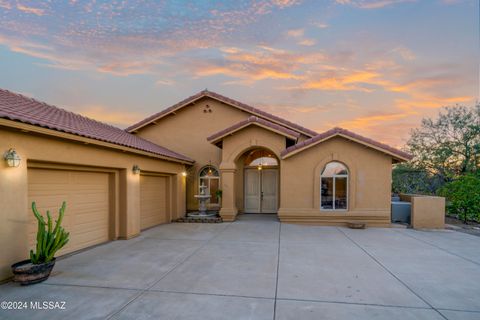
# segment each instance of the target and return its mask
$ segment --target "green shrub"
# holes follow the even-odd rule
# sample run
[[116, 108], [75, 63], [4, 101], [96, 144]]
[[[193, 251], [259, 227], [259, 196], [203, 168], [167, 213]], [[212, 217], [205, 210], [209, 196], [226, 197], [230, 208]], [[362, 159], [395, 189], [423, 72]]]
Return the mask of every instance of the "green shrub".
[[448, 183], [440, 190], [439, 194], [447, 198], [447, 212], [456, 216], [466, 222], [469, 220], [480, 221], [480, 174], [468, 174]]
[[36, 207], [36, 203], [32, 201], [32, 210], [38, 222], [37, 241], [35, 254], [32, 249], [30, 252], [30, 259], [33, 264], [39, 264], [51, 261], [54, 257], [54, 254], [64, 246], [69, 241], [69, 234], [60, 226], [64, 216], [66, 205], [64, 201], [59, 211], [58, 219], [54, 228], [53, 225], [52, 218], [49, 211], [46, 212], [47, 218], [47, 223], [44, 218], [38, 211]]

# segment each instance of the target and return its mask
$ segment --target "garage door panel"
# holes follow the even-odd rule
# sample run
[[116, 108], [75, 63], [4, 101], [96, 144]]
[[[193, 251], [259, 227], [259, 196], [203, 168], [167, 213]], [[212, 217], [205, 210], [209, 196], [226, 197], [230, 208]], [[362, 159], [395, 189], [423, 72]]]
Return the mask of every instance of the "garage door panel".
[[[59, 255], [104, 242], [109, 241], [109, 177], [107, 173], [60, 170], [44, 169], [30, 169], [28, 170], [29, 190], [29, 203], [35, 200], [41, 213], [45, 216], [47, 208], [53, 213], [54, 219], [58, 218], [58, 210], [63, 201], [67, 201], [67, 207], [62, 225], [70, 234], [70, 241], [59, 253]], [[36, 242], [37, 222], [32, 213], [29, 228], [29, 243], [32, 248]]]
[[40, 185], [44, 185], [47, 180], [49, 185], [53, 186], [56, 184], [68, 185], [68, 181], [69, 171], [55, 170], [51, 170], [35, 169], [35, 174], [29, 177], [29, 186]]
[[142, 229], [148, 228], [160, 224], [168, 222], [167, 197], [167, 183], [168, 179], [167, 177], [153, 176], [146, 176], [142, 175], [140, 178], [140, 196], [141, 218], [140, 224]]

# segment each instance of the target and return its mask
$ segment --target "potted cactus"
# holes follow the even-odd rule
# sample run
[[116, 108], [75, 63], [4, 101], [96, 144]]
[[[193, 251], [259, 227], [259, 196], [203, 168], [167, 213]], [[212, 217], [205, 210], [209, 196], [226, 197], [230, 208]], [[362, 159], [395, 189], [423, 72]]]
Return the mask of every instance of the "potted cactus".
[[65, 212], [66, 204], [64, 201], [60, 209], [58, 217], [54, 227], [52, 218], [49, 211], [46, 212], [47, 218], [47, 223], [41, 214], [37, 210], [35, 201], [32, 204], [32, 210], [38, 223], [36, 251], [30, 250], [30, 259], [24, 260], [14, 264], [11, 266], [14, 277], [13, 281], [18, 282], [22, 285], [27, 285], [41, 282], [46, 280], [49, 276], [54, 266], [56, 260], [54, 256], [56, 252], [62, 248], [69, 241], [69, 233], [65, 231], [61, 225]]

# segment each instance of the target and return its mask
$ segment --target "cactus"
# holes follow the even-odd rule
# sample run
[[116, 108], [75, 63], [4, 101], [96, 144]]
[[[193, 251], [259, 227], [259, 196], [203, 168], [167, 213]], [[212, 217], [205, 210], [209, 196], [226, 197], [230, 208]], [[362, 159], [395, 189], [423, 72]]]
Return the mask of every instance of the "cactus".
[[46, 212], [47, 222], [37, 209], [35, 202], [32, 202], [32, 210], [38, 222], [37, 238], [36, 251], [30, 250], [30, 259], [33, 264], [39, 264], [49, 262], [54, 258], [54, 254], [64, 246], [69, 241], [69, 233], [65, 231], [63, 227], [61, 227], [61, 223], [65, 214], [66, 202], [64, 201], [59, 211], [59, 215], [54, 228], [52, 218], [49, 211]]

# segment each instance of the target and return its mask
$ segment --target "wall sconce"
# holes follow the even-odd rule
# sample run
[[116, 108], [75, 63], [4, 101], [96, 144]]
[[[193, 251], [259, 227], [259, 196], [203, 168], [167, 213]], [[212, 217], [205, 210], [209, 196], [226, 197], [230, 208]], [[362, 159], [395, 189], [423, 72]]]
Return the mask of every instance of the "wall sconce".
[[135, 174], [139, 174], [141, 170], [139, 166], [138, 165], [134, 165], [132, 169], [132, 172]]
[[185, 172], [182, 172], [182, 176], [185, 177], [187, 176], [187, 172], [183, 171]]
[[21, 159], [19, 155], [17, 153], [13, 148], [10, 148], [4, 155], [4, 159], [9, 167], [17, 167], [20, 165]]

